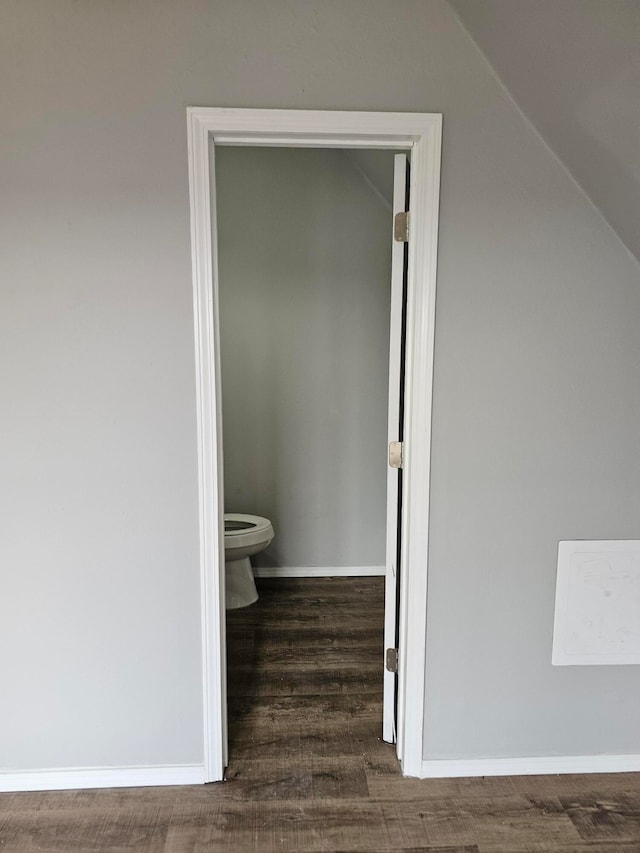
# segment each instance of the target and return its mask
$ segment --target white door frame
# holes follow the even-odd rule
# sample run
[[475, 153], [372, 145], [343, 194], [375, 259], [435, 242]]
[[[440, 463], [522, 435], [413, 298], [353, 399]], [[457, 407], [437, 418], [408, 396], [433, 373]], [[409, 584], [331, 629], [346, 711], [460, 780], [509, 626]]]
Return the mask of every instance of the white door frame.
[[222, 780], [227, 762], [222, 441], [217, 259], [214, 176], [210, 167], [209, 146], [213, 144], [335, 148], [386, 148], [411, 150], [410, 225], [407, 295], [407, 333], [405, 363], [405, 418], [399, 633], [397, 751], [405, 776], [420, 776], [422, 762], [424, 715], [431, 426], [440, 163], [442, 116], [438, 114], [187, 108], [193, 282], [198, 445], [204, 756], [206, 782]]

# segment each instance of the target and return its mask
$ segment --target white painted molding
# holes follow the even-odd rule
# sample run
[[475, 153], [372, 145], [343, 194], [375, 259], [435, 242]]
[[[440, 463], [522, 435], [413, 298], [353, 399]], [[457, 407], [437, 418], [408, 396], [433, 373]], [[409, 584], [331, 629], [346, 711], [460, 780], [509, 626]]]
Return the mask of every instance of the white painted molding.
[[288, 578], [295, 577], [299, 578], [330, 577], [369, 577], [385, 575], [385, 566], [357, 566], [335, 567], [321, 567], [314, 566], [310, 567], [253, 567], [253, 573], [256, 578]]
[[223, 489], [219, 353], [217, 249], [216, 245], [214, 157], [209, 157], [209, 145], [258, 145], [302, 147], [411, 149], [411, 238], [409, 242], [405, 392], [404, 482], [400, 584], [397, 752], [405, 774], [414, 776], [420, 773], [423, 745], [426, 639], [428, 535], [435, 300], [442, 114], [279, 110], [190, 107], [187, 111], [195, 331], [200, 513], [200, 541], [203, 713], [206, 782], [222, 779], [226, 762], [226, 700], [222, 504]]
[[201, 784], [205, 782], [205, 769], [203, 765], [154, 765], [150, 766], [120, 767], [88, 767], [0, 772], [0, 792], [68, 790], [99, 788], [162, 786]]
[[441, 778], [520, 775], [571, 774], [640, 772], [640, 754], [605, 754], [606, 755], [528, 757], [471, 759], [428, 759], [422, 761], [420, 778]]
[[223, 508], [221, 499], [222, 467], [222, 416], [220, 398], [220, 340], [217, 315], [218, 287], [215, 210], [210, 203], [215, 177], [210, 168], [209, 148], [210, 140], [209, 130], [192, 112], [188, 111], [188, 142], [195, 350], [199, 500], [203, 728], [206, 782], [223, 780], [227, 760], [226, 707], [226, 678], [225, 587], [221, 572], [224, 562]]

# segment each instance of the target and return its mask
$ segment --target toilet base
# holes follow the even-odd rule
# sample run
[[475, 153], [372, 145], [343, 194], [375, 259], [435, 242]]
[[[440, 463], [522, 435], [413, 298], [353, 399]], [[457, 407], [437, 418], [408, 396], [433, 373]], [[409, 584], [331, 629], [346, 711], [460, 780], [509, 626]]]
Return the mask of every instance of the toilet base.
[[258, 599], [258, 594], [249, 557], [245, 557], [240, 559], [231, 561], [225, 561], [225, 578], [226, 610], [238, 609], [255, 603]]

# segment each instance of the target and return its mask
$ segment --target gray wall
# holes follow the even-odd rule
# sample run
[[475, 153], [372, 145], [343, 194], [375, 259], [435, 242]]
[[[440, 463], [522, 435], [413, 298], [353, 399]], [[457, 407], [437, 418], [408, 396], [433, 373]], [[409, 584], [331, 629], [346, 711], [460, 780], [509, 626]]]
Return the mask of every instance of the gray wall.
[[3, 695], [0, 705], [0, 757], [5, 768], [191, 762], [202, 758], [195, 407], [185, 109], [186, 105], [442, 111], [445, 121], [436, 344], [426, 756], [640, 752], [638, 672], [625, 667], [553, 669], [549, 666], [556, 544], [560, 537], [638, 537], [640, 455], [637, 451], [640, 288], [638, 271], [599, 216], [515, 108], [446, 5], [438, 0], [354, 0], [173, 2], [145, 0], [129, 4], [7, 1], [2, 5], [0, 179], [0, 384], [1, 578], [0, 647]]
[[640, 538], [639, 369], [640, 267], [499, 87], [484, 60], [460, 35], [447, 44], [457, 58], [457, 75], [464, 83], [466, 110], [444, 109], [445, 130], [437, 308], [433, 432], [432, 498], [427, 656], [425, 756], [435, 758], [640, 752], [638, 671], [627, 667], [550, 667], [557, 542], [562, 539]]
[[[385, 556], [385, 499], [391, 232], [391, 211], [362, 176], [349, 152], [336, 150], [219, 148], [216, 155], [218, 214], [224, 437], [225, 504], [228, 511], [255, 513], [270, 518], [277, 534], [268, 550], [255, 558], [255, 564], [283, 567], [384, 566]], [[393, 175], [392, 152], [384, 152], [385, 171]]]

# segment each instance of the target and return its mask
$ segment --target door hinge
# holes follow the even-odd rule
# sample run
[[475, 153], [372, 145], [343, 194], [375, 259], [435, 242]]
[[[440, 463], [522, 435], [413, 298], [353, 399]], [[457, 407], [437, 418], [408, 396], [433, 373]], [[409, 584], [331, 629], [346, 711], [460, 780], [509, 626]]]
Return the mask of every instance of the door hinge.
[[409, 211], [397, 213], [394, 218], [394, 239], [398, 242], [408, 242], [409, 236]]
[[403, 467], [403, 442], [397, 441], [389, 442], [388, 453], [389, 465], [390, 467], [399, 469]]
[[394, 673], [398, 673], [398, 649], [394, 648], [390, 648], [386, 650], [385, 663], [387, 671]]

